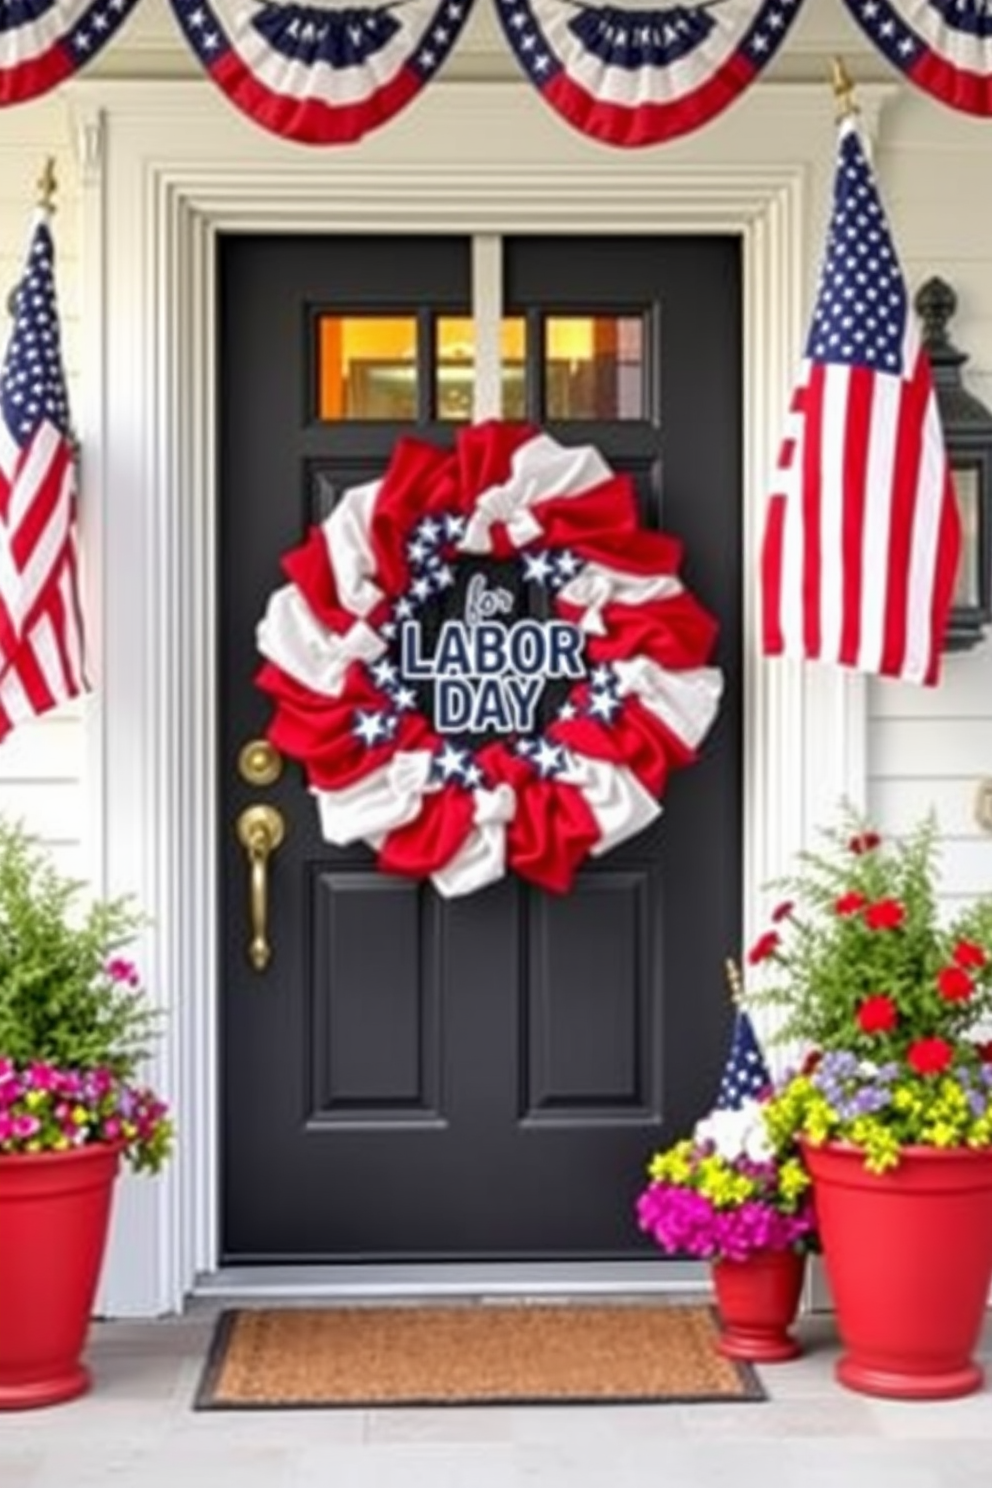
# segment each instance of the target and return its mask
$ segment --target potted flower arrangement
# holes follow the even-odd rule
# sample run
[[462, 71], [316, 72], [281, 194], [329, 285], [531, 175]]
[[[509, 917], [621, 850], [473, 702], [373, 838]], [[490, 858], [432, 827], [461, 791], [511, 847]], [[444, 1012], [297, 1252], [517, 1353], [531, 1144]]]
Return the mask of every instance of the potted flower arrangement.
[[104, 1251], [114, 1181], [122, 1156], [136, 1171], [157, 1172], [171, 1150], [172, 1126], [164, 1103], [136, 1080], [155, 1030], [155, 1013], [145, 1002], [137, 969], [122, 953], [142, 923], [127, 898], [80, 905], [83, 887], [63, 877], [20, 825], [0, 821], [0, 1410], [49, 1405], [85, 1392], [90, 1379], [81, 1359]]
[[806, 1253], [816, 1245], [816, 1224], [810, 1197], [810, 1179], [790, 1136], [774, 1142], [763, 1116], [772, 1085], [747, 1012], [738, 1008], [731, 1053], [714, 1110], [696, 1124], [692, 1136], [653, 1156], [648, 1166], [649, 1183], [637, 1200], [638, 1224], [666, 1253], [709, 1260], [721, 1327], [720, 1352], [727, 1356], [769, 1363], [793, 1358], [801, 1351], [789, 1329], [795, 1318], [802, 1286]]
[[827, 834], [823, 851], [804, 854], [768, 929], [750, 950], [749, 961], [769, 973], [755, 999], [779, 1009], [779, 1037], [807, 1050], [803, 1066], [778, 1090], [765, 1113], [774, 1142], [797, 1139], [811, 1174], [824, 1260], [845, 1353], [836, 1370], [841, 1383], [861, 1392], [907, 1398], [944, 1398], [978, 1389], [983, 1377], [973, 1358], [992, 1276], [992, 1049], [978, 1034], [992, 1007], [992, 902], [980, 900], [955, 917], [941, 917], [936, 890], [937, 829], [929, 819], [900, 841], [887, 842], [852, 816]]

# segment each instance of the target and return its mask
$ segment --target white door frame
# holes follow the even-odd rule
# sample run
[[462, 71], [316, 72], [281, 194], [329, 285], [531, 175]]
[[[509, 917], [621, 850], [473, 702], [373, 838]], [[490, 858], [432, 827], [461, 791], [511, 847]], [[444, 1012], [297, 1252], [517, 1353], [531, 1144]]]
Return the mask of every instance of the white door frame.
[[[816, 242], [834, 161], [829, 92], [824, 86], [757, 86], [720, 121], [685, 142], [648, 152], [617, 152], [578, 137], [555, 119], [525, 83], [436, 83], [407, 115], [358, 147], [314, 150], [277, 141], [236, 114], [207, 82], [91, 81], [70, 88], [82, 173], [82, 416], [84, 529], [97, 700], [90, 714], [88, 786], [100, 826], [98, 887], [137, 893], [153, 921], [142, 953], [168, 1022], [153, 1075], [174, 1102], [179, 1120], [179, 1156], [160, 1180], [128, 1179], [120, 1188], [102, 1306], [117, 1315], [176, 1310], [198, 1277], [217, 1269], [216, 844], [226, 824], [216, 818], [215, 614], [215, 246], [225, 232], [455, 232], [493, 236], [514, 233], [731, 233], [740, 237], [743, 263], [744, 423], [744, 924], [749, 937], [761, 918], [761, 886], [778, 873], [843, 795], [859, 803], [865, 789], [865, 709], [861, 683], [839, 672], [759, 659], [756, 642], [756, 575], [762, 508], [802, 339]], [[866, 88], [860, 102], [874, 113], [889, 90]]]

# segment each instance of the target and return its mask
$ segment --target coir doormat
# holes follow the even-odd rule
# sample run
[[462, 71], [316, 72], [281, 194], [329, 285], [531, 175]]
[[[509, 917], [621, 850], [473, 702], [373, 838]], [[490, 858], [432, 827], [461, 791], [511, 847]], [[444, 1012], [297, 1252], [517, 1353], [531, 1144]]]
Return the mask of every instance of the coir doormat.
[[195, 1403], [197, 1409], [261, 1409], [549, 1403], [683, 1403], [766, 1399], [753, 1368], [716, 1354], [717, 1326], [708, 1307], [672, 1305], [515, 1305], [464, 1304], [443, 1306], [236, 1309], [220, 1315]]

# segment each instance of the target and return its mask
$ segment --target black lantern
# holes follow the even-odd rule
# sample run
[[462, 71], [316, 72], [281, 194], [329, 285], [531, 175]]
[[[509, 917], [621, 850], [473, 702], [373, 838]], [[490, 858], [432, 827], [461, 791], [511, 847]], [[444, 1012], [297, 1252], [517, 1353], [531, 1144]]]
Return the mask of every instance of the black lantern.
[[982, 640], [984, 627], [992, 621], [992, 564], [989, 559], [992, 536], [992, 412], [962, 386], [960, 369], [969, 358], [952, 343], [946, 329], [957, 308], [957, 297], [951, 286], [938, 277], [931, 277], [919, 290], [913, 302], [923, 324], [923, 342], [932, 366], [936, 395], [961, 516], [962, 548], [944, 649], [950, 651], [969, 649]]

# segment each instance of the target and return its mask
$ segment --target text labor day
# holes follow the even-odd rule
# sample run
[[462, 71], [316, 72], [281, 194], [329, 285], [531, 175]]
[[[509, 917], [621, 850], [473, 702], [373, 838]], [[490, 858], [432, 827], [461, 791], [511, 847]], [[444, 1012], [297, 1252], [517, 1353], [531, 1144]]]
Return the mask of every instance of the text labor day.
[[523, 619], [508, 625], [485, 617], [512, 611], [513, 597], [505, 588], [486, 589], [483, 575], [475, 574], [468, 587], [464, 619], [443, 621], [433, 655], [423, 656], [421, 625], [410, 621], [400, 627], [401, 672], [406, 681], [434, 681], [434, 723], [439, 732], [487, 731], [530, 733], [534, 727], [536, 705], [548, 679], [584, 677], [582, 632], [569, 622]]

